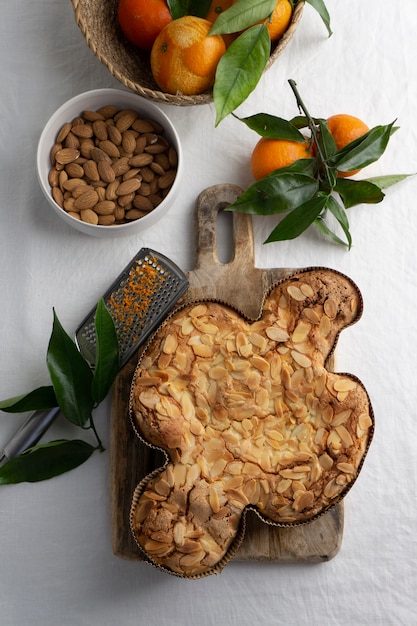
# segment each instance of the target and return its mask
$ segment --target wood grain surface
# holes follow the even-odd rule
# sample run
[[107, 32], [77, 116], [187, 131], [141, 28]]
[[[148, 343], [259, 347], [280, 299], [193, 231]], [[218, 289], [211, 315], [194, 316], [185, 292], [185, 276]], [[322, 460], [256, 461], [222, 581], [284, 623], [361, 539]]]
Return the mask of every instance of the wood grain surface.
[[[259, 316], [265, 291], [279, 280], [291, 274], [295, 268], [283, 268], [261, 269], [255, 267], [253, 234], [251, 216], [233, 212], [233, 232], [234, 246], [232, 259], [226, 264], [220, 263], [217, 254], [217, 213], [232, 203], [243, 191], [234, 185], [226, 184], [206, 189], [198, 198], [196, 208], [196, 268], [188, 273], [189, 287], [182, 301], [189, 302], [201, 299], [218, 299], [239, 309], [249, 318], [254, 319]], [[119, 557], [131, 560], [143, 560], [143, 556], [136, 544], [130, 531], [129, 515], [133, 491], [142, 478], [165, 463], [165, 454], [142, 443], [135, 435], [129, 421], [129, 398], [131, 381], [140, 353], [140, 349], [119, 374], [113, 389], [111, 416], [110, 471], [112, 533], [113, 553]], [[254, 512], [249, 511], [246, 517], [246, 530], [244, 540], [236, 555], [234, 560], [252, 560], [293, 562], [297, 561], [316, 562], [329, 560], [337, 554], [342, 543], [344, 516], [342, 502], [324, 515], [312, 522], [294, 527], [281, 528], [264, 523]]]

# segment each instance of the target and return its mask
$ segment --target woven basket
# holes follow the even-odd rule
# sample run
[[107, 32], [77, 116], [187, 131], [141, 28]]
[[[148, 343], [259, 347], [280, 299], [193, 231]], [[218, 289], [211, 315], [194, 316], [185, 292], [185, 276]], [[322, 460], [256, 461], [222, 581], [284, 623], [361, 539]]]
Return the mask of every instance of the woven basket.
[[[212, 101], [212, 90], [195, 96], [179, 95], [173, 95], [160, 91], [153, 78], [150, 67], [149, 52], [143, 51], [129, 42], [123, 34], [118, 24], [117, 13], [118, 0], [71, 0], [75, 14], [75, 20], [91, 50], [103, 65], [107, 67], [111, 74], [124, 85], [144, 97], [162, 103], [184, 106], [208, 103]], [[299, 2], [295, 8], [290, 25], [273, 49], [266, 70], [270, 67], [286, 46], [292, 37], [299, 23], [305, 2]]]

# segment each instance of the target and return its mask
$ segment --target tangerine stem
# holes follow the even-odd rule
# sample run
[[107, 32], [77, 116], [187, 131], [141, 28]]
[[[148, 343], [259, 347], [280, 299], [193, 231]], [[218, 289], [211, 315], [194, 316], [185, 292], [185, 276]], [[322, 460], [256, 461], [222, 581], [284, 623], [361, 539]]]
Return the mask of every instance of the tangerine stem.
[[[293, 79], [289, 79], [289, 84], [292, 89], [296, 99], [299, 109], [303, 111], [307, 119], [309, 128], [310, 128], [316, 147], [320, 160], [325, 172], [325, 177], [330, 184], [333, 178], [322, 151], [318, 140], [318, 136], [317, 127], [313, 119], [309, 113], [300, 95], [295, 82]], [[317, 175], [320, 177], [320, 173]], [[331, 185], [332, 187], [335, 185]]]

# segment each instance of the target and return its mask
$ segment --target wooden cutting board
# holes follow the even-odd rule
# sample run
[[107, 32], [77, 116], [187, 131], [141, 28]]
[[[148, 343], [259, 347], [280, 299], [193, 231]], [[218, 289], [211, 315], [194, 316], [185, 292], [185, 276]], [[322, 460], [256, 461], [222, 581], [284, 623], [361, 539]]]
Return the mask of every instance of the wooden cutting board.
[[[184, 297], [185, 302], [211, 298], [221, 300], [235, 306], [250, 318], [257, 318], [260, 313], [264, 292], [276, 282], [292, 273], [294, 268], [259, 269], [254, 266], [254, 246], [251, 216], [233, 212], [233, 225], [234, 251], [232, 260], [226, 264], [219, 263], [217, 252], [217, 223], [218, 213], [235, 200], [242, 192], [241, 188], [228, 184], [208, 188], [198, 197], [196, 211], [196, 268], [188, 274], [189, 288]], [[143, 556], [136, 545], [129, 528], [129, 515], [133, 491], [142, 478], [166, 462], [163, 453], [146, 446], [135, 436], [129, 420], [128, 409], [131, 380], [138, 360], [140, 350], [121, 371], [115, 383], [112, 401], [111, 422], [110, 460], [112, 536], [113, 552], [119, 557], [132, 560], [143, 560]], [[325, 561], [334, 557], [340, 549], [343, 532], [343, 502], [313, 522], [295, 527], [279, 528], [263, 523], [253, 511], [247, 514], [247, 526], [244, 540], [234, 560], [262, 560], [284, 562], [298, 561], [315, 562]]]

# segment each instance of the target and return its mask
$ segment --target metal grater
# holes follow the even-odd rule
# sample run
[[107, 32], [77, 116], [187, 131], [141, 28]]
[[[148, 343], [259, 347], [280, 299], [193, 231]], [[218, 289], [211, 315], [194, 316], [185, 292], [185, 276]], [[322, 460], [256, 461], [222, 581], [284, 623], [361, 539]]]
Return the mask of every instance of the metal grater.
[[[184, 273], [168, 257], [148, 248], [142, 248], [135, 257], [120, 274], [103, 296], [104, 301], [115, 323], [119, 345], [121, 368], [149, 337], [167, 316], [175, 304], [188, 288], [188, 281]], [[75, 341], [83, 357], [94, 367], [96, 352], [95, 318], [96, 307], [94, 307], [75, 331]]]

